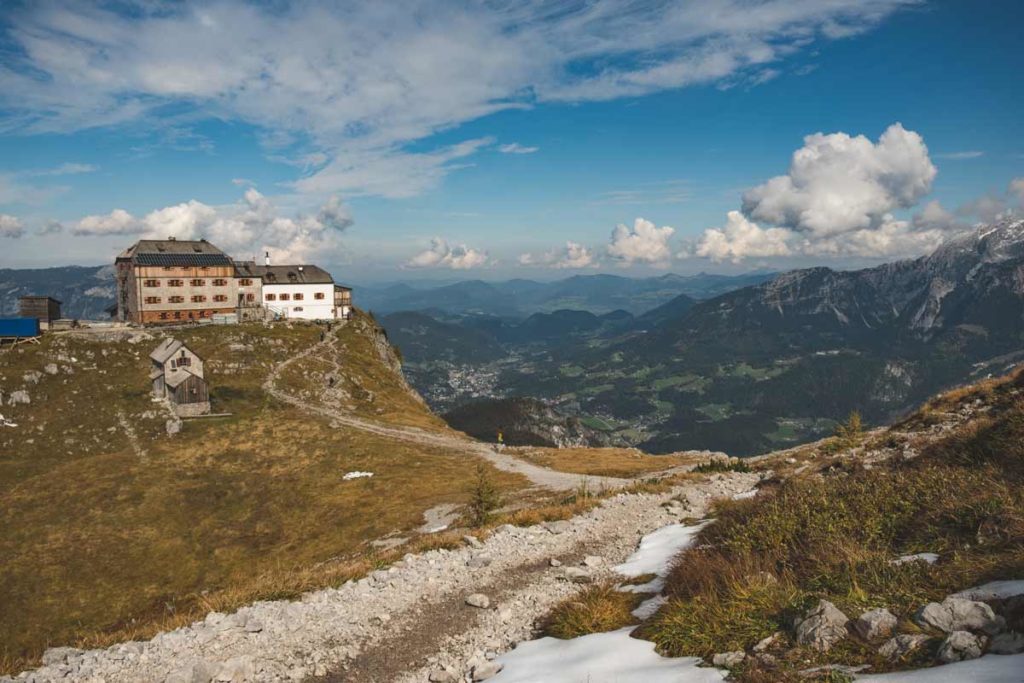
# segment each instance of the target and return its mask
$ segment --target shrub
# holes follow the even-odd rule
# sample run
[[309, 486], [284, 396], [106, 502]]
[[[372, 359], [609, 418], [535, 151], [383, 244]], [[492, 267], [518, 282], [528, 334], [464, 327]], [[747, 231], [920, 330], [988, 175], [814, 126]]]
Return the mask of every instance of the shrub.
[[553, 609], [545, 621], [542, 628], [544, 635], [564, 639], [569, 639], [595, 633], [612, 631], [636, 622], [631, 612], [646, 595], [617, 591], [614, 583], [605, 583], [589, 587], [579, 594], [561, 603]]
[[489, 471], [481, 462], [477, 467], [476, 479], [471, 494], [471, 499], [469, 504], [470, 522], [474, 527], [481, 527], [487, 524], [490, 520], [493, 512], [501, 506], [501, 498], [497, 488], [491, 479]]
[[742, 460], [733, 460], [729, 461], [719, 460], [711, 460], [705, 463], [702, 463], [696, 466], [693, 471], [699, 473], [709, 473], [736, 472], [747, 473], [751, 471], [749, 465]]

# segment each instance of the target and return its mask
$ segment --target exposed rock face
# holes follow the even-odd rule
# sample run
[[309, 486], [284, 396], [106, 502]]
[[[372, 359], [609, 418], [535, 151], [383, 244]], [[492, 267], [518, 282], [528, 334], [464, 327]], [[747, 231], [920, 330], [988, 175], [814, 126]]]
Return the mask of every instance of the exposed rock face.
[[879, 654], [887, 659], [891, 661], [897, 661], [905, 657], [918, 649], [931, 639], [927, 636], [922, 634], [900, 634], [887, 641], [879, 648]]
[[990, 606], [982, 602], [953, 597], [948, 597], [941, 603], [930, 603], [921, 609], [915, 616], [915, 621], [921, 626], [934, 628], [947, 633], [955, 631], [980, 631], [990, 634], [998, 633], [1005, 625], [1005, 620], [995, 614]]
[[984, 638], [965, 631], [958, 630], [951, 632], [938, 650], [938, 658], [941, 662], [948, 663], [978, 658], [982, 655], [985, 643]]
[[889, 637], [893, 632], [897, 624], [897, 618], [885, 608], [878, 608], [863, 613], [855, 621], [853, 626], [857, 633], [863, 638], [870, 641]]
[[797, 626], [796, 630], [797, 642], [801, 645], [811, 647], [822, 652], [827, 651], [848, 635], [847, 625], [850, 619], [830, 602], [822, 599], [815, 608], [809, 612]]

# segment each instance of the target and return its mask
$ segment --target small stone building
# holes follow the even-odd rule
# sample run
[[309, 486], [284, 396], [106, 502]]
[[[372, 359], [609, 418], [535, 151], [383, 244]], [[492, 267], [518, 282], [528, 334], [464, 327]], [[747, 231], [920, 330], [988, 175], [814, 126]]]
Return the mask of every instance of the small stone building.
[[166, 398], [179, 416], [186, 417], [202, 415], [210, 413], [210, 407], [208, 387], [204, 375], [204, 365], [202, 359], [182, 342], [168, 337], [150, 355], [152, 366], [150, 377], [154, 394], [159, 398]]

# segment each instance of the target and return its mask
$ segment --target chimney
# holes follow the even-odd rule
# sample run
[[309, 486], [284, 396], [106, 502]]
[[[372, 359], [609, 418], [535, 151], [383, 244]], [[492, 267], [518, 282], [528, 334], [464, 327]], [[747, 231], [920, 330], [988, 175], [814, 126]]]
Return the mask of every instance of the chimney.
[[265, 263], [266, 267], [271, 265], [271, 260], [270, 256], [269, 251], [265, 251]]

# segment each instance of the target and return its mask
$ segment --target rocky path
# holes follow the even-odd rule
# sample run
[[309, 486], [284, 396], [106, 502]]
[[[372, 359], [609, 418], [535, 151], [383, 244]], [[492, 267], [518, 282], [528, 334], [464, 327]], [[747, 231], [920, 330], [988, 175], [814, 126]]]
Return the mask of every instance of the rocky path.
[[[421, 681], [461, 675], [484, 661], [489, 653], [499, 653], [532, 636], [535, 622], [556, 603], [582, 589], [580, 579], [599, 579], [633, 551], [640, 537], [679, 518], [703, 516], [711, 499], [730, 496], [754, 487], [759, 475], [731, 473], [688, 484], [666, 494], [617, 494], [593, 510], [571, 520], [524, 528], [503, 526], [483, 542], [474, 541], [456, 551], [437, 550], [406, 557], [396, 565], [340, 587], [312, 592], [297, 601], [261, 601], [231, 614], [210, 613], [203, 621], [160, 635], [147, 642], [126, 643], [103, 650], [81, 651], [55, 647], [44, 654], [44, 668], [21, 674], [20, 680], [185, 683], [196, 681], [299, 681], [325, 676], [332, 681]], [[470, 607], [465, 600], [472, 594], [487, 595], [487, 607]], [[670, 508], [662, 505], [675, 496], [684, 504]], [[582, 568], [579, 560], [587, 555], [600, 557]], [[566, 566], [552, 567], [552, 557]]]
[[402, 441], [445, 448], [484, 458], [503, 471], [521, 474], [530, 480], [534, 485], [555, 490], [573, 490], [585, 482], [592, 490], [619, 488], [628, 484], [630, 480], [609, 477], [589, 476], [555, 471], [526, 462], [505, 452], [496, 450], [490, 445], [472, 440], [467, 437], [423, 430], [412, 427], [388, 425], [358, 417], [346, 412], [317, 403], [310, 402], [288, 393], [276, 385], [282, 371], [291, 364], [322, 351], [333, 341], [335, 332], [331, 330], [323, 340], [275, 366], [264, 382], [263, 387], [266, 392], [275, 398], [305, 411], [320, 415], [348, 427]]

